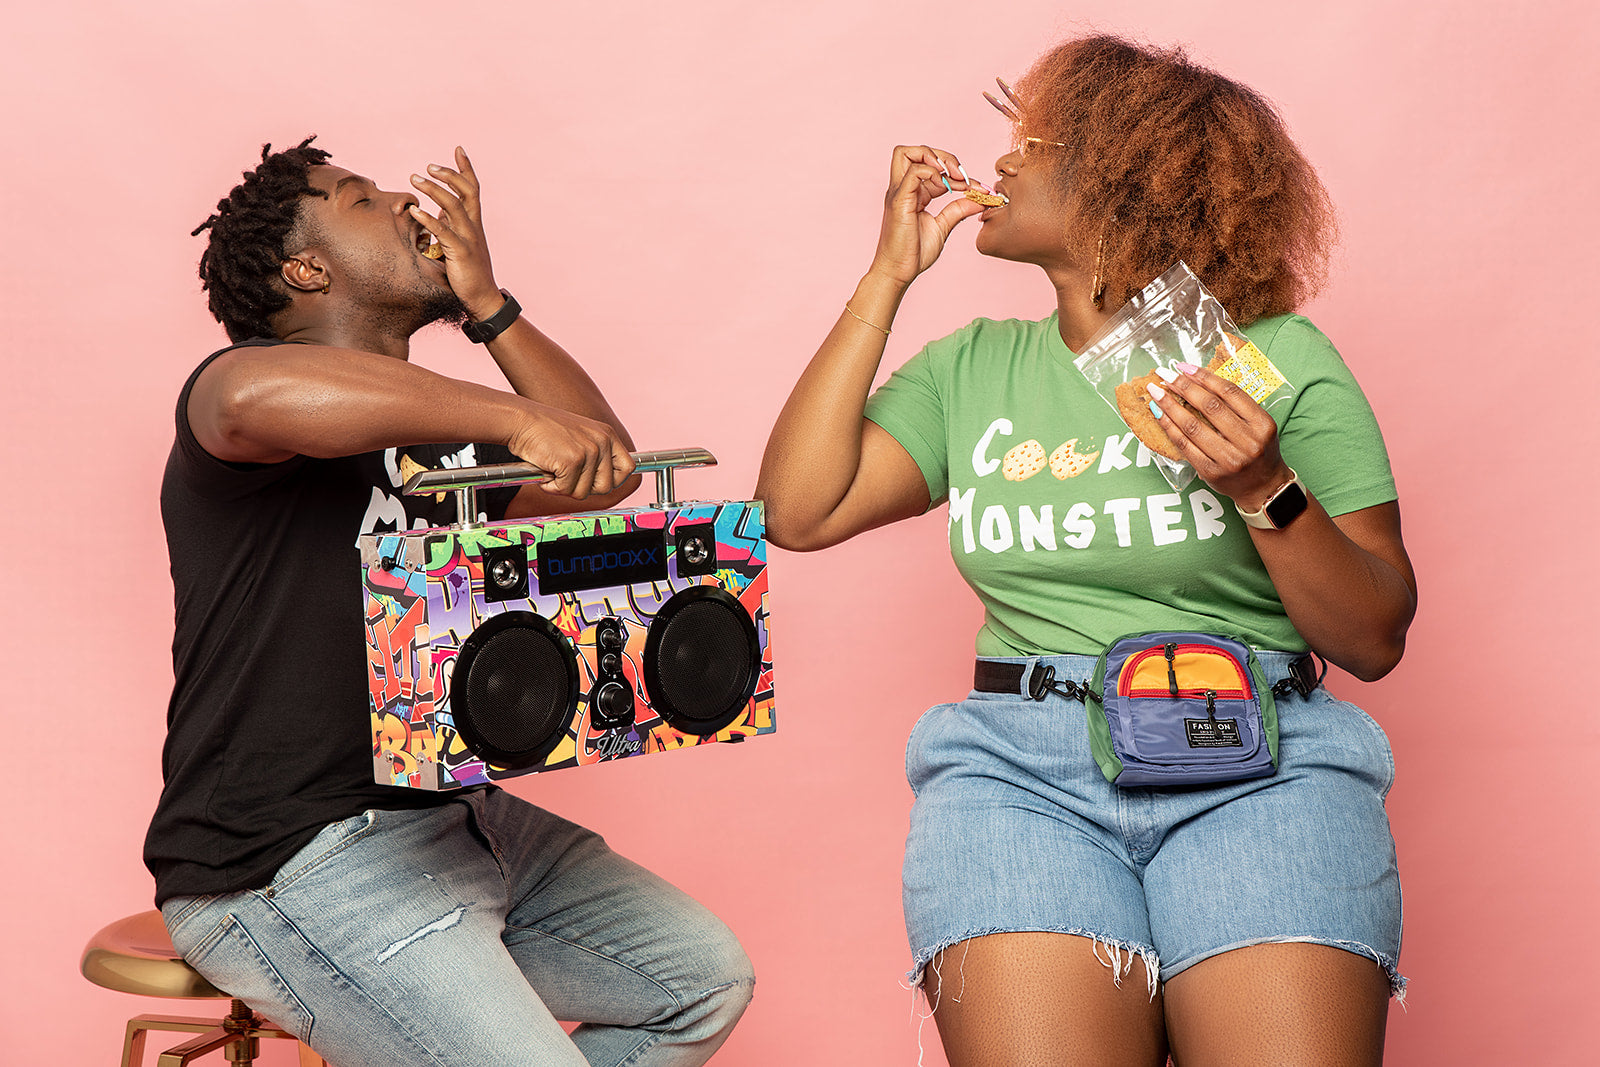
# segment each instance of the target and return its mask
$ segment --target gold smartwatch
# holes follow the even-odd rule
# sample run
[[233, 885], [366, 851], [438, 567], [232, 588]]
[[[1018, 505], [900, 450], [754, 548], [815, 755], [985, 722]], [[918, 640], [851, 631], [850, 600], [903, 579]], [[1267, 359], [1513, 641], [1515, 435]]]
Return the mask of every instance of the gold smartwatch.
[[1235, 504], [1236, 508], [1248, 526], [1260, 529], [1283, 530], [1308, 508], [1308, 498], [1303, 486], [1294, 470], [1290, 468], [1291, 479], [1271, 495], [1258, 511], [1247, 511]]

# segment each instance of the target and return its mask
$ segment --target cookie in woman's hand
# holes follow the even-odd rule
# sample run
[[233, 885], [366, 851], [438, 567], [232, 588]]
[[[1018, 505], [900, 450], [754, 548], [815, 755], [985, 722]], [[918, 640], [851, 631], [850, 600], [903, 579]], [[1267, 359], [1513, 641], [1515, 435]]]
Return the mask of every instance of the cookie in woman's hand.
[[[1153, 385], [1163, 387], [1168, 383], [1157, 372], [1153, 371], [1115, 387], [1118, 411], [1130, 430], [1152, 452], [1177, 462], [1186, 462], [1185, 458], [1159, 424], [1157, 417], [1151, 410], [1151, 398], [1146, 386]], [[1167, 394], [1208, 429], [1215, 429], [1207, 418], [1175, 392], [1168, 390]], [[1231, 357], [1220, 351], [1206, 367], [1214, 373]]]

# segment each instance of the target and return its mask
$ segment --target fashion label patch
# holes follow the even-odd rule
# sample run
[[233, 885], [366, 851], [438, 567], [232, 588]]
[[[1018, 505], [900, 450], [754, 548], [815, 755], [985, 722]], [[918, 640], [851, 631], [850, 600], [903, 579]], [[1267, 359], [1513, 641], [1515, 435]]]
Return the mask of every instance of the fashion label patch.
[[1195, 748], [1244, 747], [1236, 719], [1193, 719], [1185, 718], [1188, 746]]

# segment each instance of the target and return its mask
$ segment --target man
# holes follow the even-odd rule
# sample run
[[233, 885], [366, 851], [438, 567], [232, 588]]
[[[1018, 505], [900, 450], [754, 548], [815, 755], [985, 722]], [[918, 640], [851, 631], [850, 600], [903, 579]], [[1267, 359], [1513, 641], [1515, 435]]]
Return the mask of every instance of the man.
[[[373, 784], [356, 539], [364, 531], [456, 522], [454, 497], [401, 497], [401, 468], [527, 460], [554, 473], [549, 483], [481, 494], [491, 518], [605, 508], [633, 490], [631, 441], [597, 387], [572, 358], [527, 321], [494, 279], [483, 227], [478, 180], [465, 153], [410, 180], [437, 209], [336, 166], [310, 140], [263, 158], [195, 232], [211, 231], [199, 269], [214, 313], [235, 345], [205, 360], [183, 388], [161, 497], [176, 594], [175, 679], [163, 760], [165, 785], [144, 849], [173, 943], [200, 972], [339, 1064], [701, 1064], [718, 1048], [746, 1007], [754, 982], [749, 962], [733, 935], [699, 903], [608, 849], [600, 837], [493, 788], [436, 794]], [[411, 334], [439, 320], [456, 323], [489, 350], [514, 394], [438, 376], [407, 362]], [[581, 1022], [570, 1039], [556, 1019]]]

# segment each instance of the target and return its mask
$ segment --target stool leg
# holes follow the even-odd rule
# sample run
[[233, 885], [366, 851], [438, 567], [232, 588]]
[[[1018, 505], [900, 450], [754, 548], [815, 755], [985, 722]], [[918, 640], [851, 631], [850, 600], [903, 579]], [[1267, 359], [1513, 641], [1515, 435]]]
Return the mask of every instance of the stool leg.
[[190, 1040], [166, 1050], [157, 1059], [157, 1067], [185, 1067], [191, 1060], [221, 1048], [227, 1047], [231, 1056], [232, 1045], [237, 1039], [237, 1035], [220, 1028], [201, 1034]]
[[148, 1031], [139, 1024], [140, 1020], [129, 1020], [126, 1032], [121, 1067], [141, 1067], [146, 1035]]
[[262, 1032], [260, 1019], [240, 1000], [232, 999], [230, 1014], [222, 1020], [220, 1026], [166, 1051], [157, 1060], [158, 1067], [185, 1067], [191, 1060], [221, 1048], [228, 1062], [245, 1067], [250, 1067], [259, 1053], [258, 1034]]
[[222, 1048], [229, 1063], [243, 1067], [250, 1067], [259, 1055], [259, 1038], [295, 1040], [300, 1067], [331, 1067], [314, 1050], [297, 1040], [294, 1035], [261, 1018], [240, 1001], [233, 1000], [230, 1015], [221, 1020], [179, 1016], [144, 1014], [128, 1020], [121, 1067], [141, 1067], [147, 1036], [150, 1031], [187, 1032], [197, 1036], [162, 1053], [157, 1059], [158, 1067], [181, 1067], [206, 1054]]
[[204, 1033], [216, 1028], [218, 1024], [216, 1020], [184, 1016], [176, 1016], [160, 1014], [142, 1014], [129, 1020], [127, 1024], [123, 1056], [123, 1067], [141, 1067], [147, 1035], [150, 1031]]

